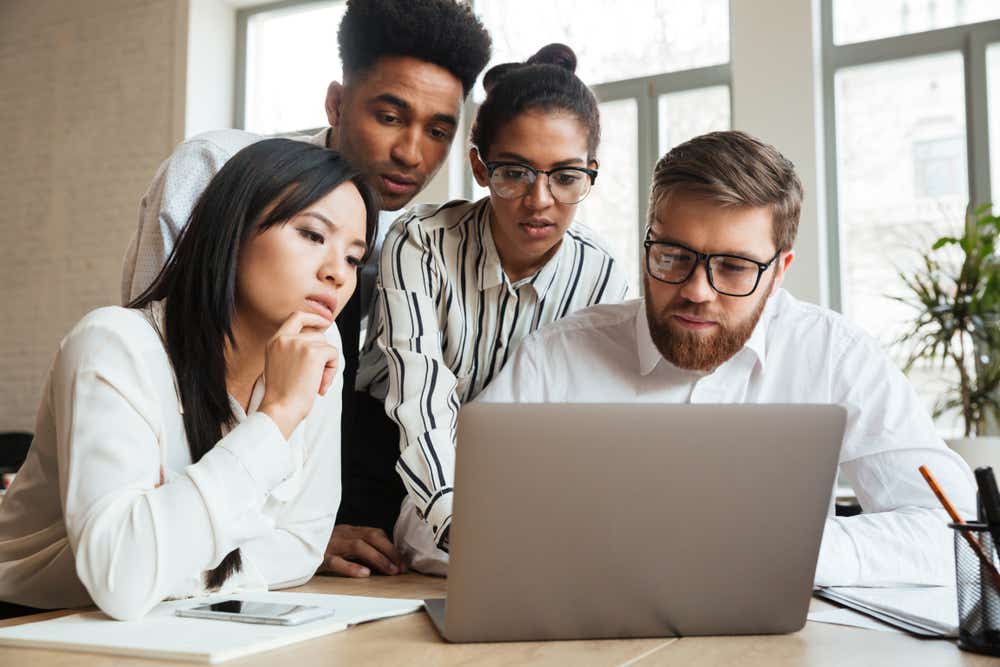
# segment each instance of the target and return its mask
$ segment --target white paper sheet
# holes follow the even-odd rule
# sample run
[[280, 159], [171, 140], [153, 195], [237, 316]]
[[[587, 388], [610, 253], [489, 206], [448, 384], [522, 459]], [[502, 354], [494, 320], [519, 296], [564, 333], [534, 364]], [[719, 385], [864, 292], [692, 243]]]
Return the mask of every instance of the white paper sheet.
[[879, 631], [903, 634], [902, 630], [900, 630], [866, 615], [847, 609], [833, 609], [809, 613], [807, 617], [809, 621], [855, 627]]
[[831, 587], [820, 589], [817, 594], [864, 613], [868, 613], [915, 633], [931, 636], [954, 637], [958, 634], [957, 594], [955, 587], [910, 586], [889, 588], [849, 587]]
[[[101, 612], [85, 612], [49, 620], [0, 629], [0, 645], [43, 648], [214, 663], [273, 649], [346, 629], [350, 625], [410, 613], [422, 607], [422, 600], [375, 598], [353, 596], [271, 592], [244, 592], [236, 594], [210, 596], [161, 603], [141, 620], [125, 622], [113, 620]], [[222, 599], [237, 599], [292, 604], [303, 604], [335, 608], [334, 616], [298, 626], [261, 625], [230, 621], [175, 617], [175, 609], [206, 604]]]

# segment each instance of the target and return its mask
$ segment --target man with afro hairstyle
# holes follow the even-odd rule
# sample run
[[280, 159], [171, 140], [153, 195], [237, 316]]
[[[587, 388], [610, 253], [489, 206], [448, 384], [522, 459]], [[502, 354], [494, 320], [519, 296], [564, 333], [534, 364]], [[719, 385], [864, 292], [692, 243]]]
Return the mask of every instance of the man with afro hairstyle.
[[[361, 319], [368, 312], [374, 289], [382, 238], [394, 214], [417, 195], [443, 164], [458, 129], [462, 103], [491, 55], [491, 39], [467, 4], [456, 0], [349, 0], [337, 34], [343, 68], [343, 81], [332, 81], [327, 88], [325, 106], [329, 127], [303, 140], [337, 150], [361, 172], [382, 198], [378, 240], [360, 274], [356, 291], [337, 319], [344, 352], [344, 396], [342, 418], [342, 462], [344, 488], [341, 509], [321, 569], [346, 576], [368, 576], [372, 569], [389, 575], [406, 568], [378, 518], [387, 496], [375, 485], [384, 485], [384, 480], [364, 481], [365, 475], [352, 472], [372, 468], [372, 463], [364, 461], [365, 424], [358, 424], [354, 397]], [[180, 144], [159, 169], [140, 202], [139, 225], [123, 260], [122, 302], [127, 305], [148, 288], [165, 263], [203, 189], [229, 158], [246, 146], [265, 138], [238, 130], [219, 130], [201, 134]], [[401, 489], [391, 489], [388, 497], [402, 496]]]

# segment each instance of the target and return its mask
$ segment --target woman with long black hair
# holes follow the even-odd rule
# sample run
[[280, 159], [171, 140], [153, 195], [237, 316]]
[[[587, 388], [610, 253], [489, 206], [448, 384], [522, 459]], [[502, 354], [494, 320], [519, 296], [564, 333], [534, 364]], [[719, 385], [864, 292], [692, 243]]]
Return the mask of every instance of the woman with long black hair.
[[26, 462], [0, 506], [0, 601], [39, 608], [97, 605], [116, 619], [137, 619], [162, 600], [231, 587], [273, 588], [294, 585], [311, 577], [321, 560], [340, 500], [340, 349], [334, 320], [355, 289], [357, 273], [375, 229], [378, 206], [372, 191], [337, 153], [301, 142], [277, 139], [255, 143], [232, 158], [205, 189], [170, 260], [150, 288], [126, 308], [106, 307], [87, 314], [62, 341], [44, 391], [33, 443]]

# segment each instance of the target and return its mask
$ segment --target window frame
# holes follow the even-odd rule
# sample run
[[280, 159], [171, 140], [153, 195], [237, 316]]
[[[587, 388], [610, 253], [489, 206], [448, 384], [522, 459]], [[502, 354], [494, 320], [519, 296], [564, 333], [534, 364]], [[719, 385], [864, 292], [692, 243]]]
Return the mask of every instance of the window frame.
[[835, 77], [840, 70], [858, 66], [896, 61], [951, 52], [961, 52], [963, 61], [966, 125], [966, 153], [969, 201], [973, 206], [992, 201], [986, 51], [991, 44], [1000, 42], [1000, 19], [993, 20], [840, 45], [834, 43], [833, 0], [821, 0], [822, 97], [823, 101], [823, 135], [827, 220], [827, 240], [829, 264], [829, 303], [832, 308], [842, 312], [844, 304], [844, 274], [841, 262], [842, 230], [839, 215], [839, 196]]
[[[235, 69], [234, 76], [233, 118], [232, 123], [234, 129], [246, 130], [246, 98], [247, 88], [246, 84], [247, 70], [248, 25], [251, 18], [258, 14], [284, 10], [291, 10], [306, 6], [331, 2], [331, 0], [278, 0], [247, 7], [241, 8], [236, 11]], [[322, 128], [302, 128], [280, 133], [280, 135], [318, 132]]]

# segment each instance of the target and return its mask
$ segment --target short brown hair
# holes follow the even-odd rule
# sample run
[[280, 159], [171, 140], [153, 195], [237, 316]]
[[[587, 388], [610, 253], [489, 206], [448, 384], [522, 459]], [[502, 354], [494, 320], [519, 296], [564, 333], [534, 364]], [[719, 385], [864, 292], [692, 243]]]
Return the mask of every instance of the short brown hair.
[[676, 192], [692, 194], [723, 206], [770, 207], [772, 212], [772, 236], [778, 251], [786, 251], [792, 248], [797, 232], [803, 194], [802, 186], [792, 163], [773, 147], [742, 131], [724, 131], [704, 134], [675, 147], [660, 159], [655, 166], [649, 200], [649, 221], [651, 225], [657, 209], [665, 198]]

